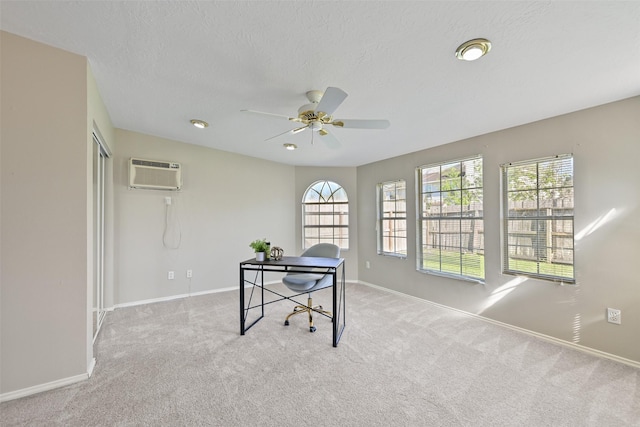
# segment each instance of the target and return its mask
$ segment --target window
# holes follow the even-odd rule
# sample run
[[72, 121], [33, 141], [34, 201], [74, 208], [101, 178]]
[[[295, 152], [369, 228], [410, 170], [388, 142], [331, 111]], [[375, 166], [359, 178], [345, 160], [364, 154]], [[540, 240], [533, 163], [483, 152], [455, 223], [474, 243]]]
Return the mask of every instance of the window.
[[348, 198], [346, 192], [340, 185], [330, 181], [319, 181], [310, 186], [306, 191], [303, 197], [303, 249], [308, 248], [318, 243], [332, 243], [337, 245], [342, 249], [348, 249], [349, 245], [348, 232]]
[[476, 280], [484, 280], [484, 239], [482, 157], [477, 157], [469, 159], [419, 167], [417, 171], [418, 204], [418, 251], [417, 268], [421, 271]]
[[404, 180], [382, 183], [377, 185], [378, 209], [378, 222], [377, 226], [378, 242], [378, 254], [406, 257], [407, 253], [406, 214], [406, 183]]
[[573, 177], [573, 159], [570, 154], [541, 160], [507, 164], [502, 166], [504, 223], [503, 272], [513, 274], [521, 274], [551, 280], [574, 283], [574, 200]]

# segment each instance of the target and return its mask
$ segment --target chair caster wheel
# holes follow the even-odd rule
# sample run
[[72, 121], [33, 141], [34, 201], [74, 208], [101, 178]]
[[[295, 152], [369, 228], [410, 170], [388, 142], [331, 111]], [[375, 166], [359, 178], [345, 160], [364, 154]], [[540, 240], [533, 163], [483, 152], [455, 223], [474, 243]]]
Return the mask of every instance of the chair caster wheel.
[[311, 326], [313, 327], [310, 327], [310, 332], [314, 332], [316, 331], [316, 327], [315, 326]]
[[285, 326], [289, 326], [289, 321], [287, 320], [285, 320], [284, 324]]

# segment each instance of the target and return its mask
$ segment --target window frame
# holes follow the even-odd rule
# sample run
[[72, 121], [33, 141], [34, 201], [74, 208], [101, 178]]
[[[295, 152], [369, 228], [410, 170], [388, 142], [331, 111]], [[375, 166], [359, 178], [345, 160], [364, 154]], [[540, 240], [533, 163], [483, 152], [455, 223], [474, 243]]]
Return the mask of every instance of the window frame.
[[[573, 154], [562, 154], [547, 157], [508, 163], [501, 165], [501, 205], [502, 227], [501, 246], [502, 274], [524, 276], [552, 282], [570, 284], [576, 284], [575, 233], [575, 180]], [[536, 225], [536, 230], [531, 232], [536, 234], [534, 239], [538, 246], [532, 241], [532, 251], [537, 254], [544, 252], [544, 256], [536, 255], [536, 259], [528, 260], [536, 263], [536, 272], [527, 271], [523, 269], [511, 268], [510, 260], [518, 258], [510, 256], [510, 248], [522, 246], [518, 243], [510, 245], [510, 237], [520, 233], [509, 228], [512, 220], [529, 220], [539, 222], [567, 221], [571, 223], [571, 233], [564, 231], [558, 234], [570, 234], [571, 244], [570, 250], [564, 245], [555, 246], [553, 235], [553, 223], [551, 228], [552, 240], [551, 246], [546, 245], [544, 251], [539, 250], [541, 239], [548, 243], [548, 238], [542, 239], [538, 236], [540, 232], [540, 226]], [[571, 214], [553, 215], [540, 215], [540, 191], [548, 190], [570, 189], [571, 197]], [[571, 158], [570, 185], [540, 186], [540, 164], [565, 160]], [[548, 257], [548, 250], [552, 253], [551, 258], [555, 252], [564, 252], [568, 250], [572, 252], [570, 265], [572, 277], [563, 276], [558, 274], [541, 273], [541, 267], [542, 259]], [[535, 191], [536, 196], [535, 203], [536, 215], [510, 215], [509, 194], [516, 191], [524, 192], [525, 191]], [[526, 167], [535, 165], [536, 173], [536, 188], [509, 190], [509, 168]], [[546, 223], [544, 229], [546, 235], [549, 227]], [[562, 229], [566, 231], [567, 225], [563, 224]], [[561, 207], [566, 211], [566, 207]]]
[[[301, 206], [302, 216], [302, 246], [303, 250], [307, 249], [317, 243], [332, 243], [338, 245], [342, 251], [349, 250], [349, 205], [348, 194], [342, 185], [330, 180], [319, 180], [309, 185], [303, 194]], [[309, 206], [317, 206], [317, 219], [316, 224], [307, 224], [307, 219], [314, 215], [306, 209]], [[344, 193], [345, 201], [333, 201], [335, 194], [341, 191]], [[307, 201], [309, 195], [312, 190], [318, 197], [318, 201]], [[317, 229], [317, 237], [314, 236], [308, 237], [307, 229]], [[322, 217], [326, 218], [332, 217], [332, 224], [322, 224]], [[322, 231], [332, 230], [330, 234], [330, 238], [323, 237]], [[307, 239], [313, 239], [314, 243], [307, 244]], [[325, 187], [330, 190], [328, 196], [324, 191]], [[337, 230], [344, 230], [346, 233], [336, 233]], [[335, 218], [339, 219], [339, 224], [335, 224]], [[345, 247], [339, 242], [347, 242]], [[344, 209], [335, 209], [340, 206], [345, 207]], [[332, 206], [330, 210], [325, 209], [328, 206]], [[346, 219], [346, 223], [342, 223], [342, 219]]]
[[[419, 272], [479, 283], [484, 283], [486, 277], [484, 239], [484, 163], [482, 155], [474, 155], [474, 156], [450, 160], [419, 166], [416, 170], [416, 268]], [[425, 240], [424, 230], [428, 230], [430, 222], [437, 222], [436, 233], [441, 237], [442, 221], [458, 221], [458, 246], [444, 245], [440, 237], [436, 238], [438, 242], [437, 248], [439, 269], [430, 268], [425, 265], [425, 249], [428, 244]], [[460, 191], [460, 214], [447, 216], [442, 213], [430, 216], [425, 214], [424, 198], [430, 194], [437, 194]], [[465, 174], [460, 173], [460, 184], [458, 188], [450, 189], [443, 185], [443, 166], [451, 166], [458, 163], [461, 172], [465, 163], [479, 161], [479, 171], [474, 171], [472, 176], [479, 172], [479, 185], [468, 186], [469, 182], [464, 180]], [[462, 202], [464, 190], [471, 190], [479, 193], [479, 199], [474, 202], [480, 204], [479, 215], [463, 215], [464, 211]], [[425, 191], [425, 185], [423, 181], [423, 170], [439, 168], [437, 190]], [[457, 248], [453, 253], [459, 255], [459, 273], [443, 269], [443, 265], [447, 264], [447, 254], [443, 255], [442, 248]], [[481, 255], [480, 264], [476, 265], [470, 257], [466, 257], [469, 261], [464, 263], [464, 254], [471, 243], [471, 253]], [[470, 233], [463, 230], [463, 221], [472, 220], [473, 229]], [[465, 274], [465, 270], [469, 272], [475, 269], [479, 271], [478, 275]], [[467, 245], [463, 245], [464, 234], [470, 234], [467, 238]], [[476, 221], [481, 221], [480, 226], [476, 227]], [[476, 243], [477, 239], [480, 243], [477, 247]], [[475, 201], [470, 201], [469, 206]], [[449, 234], [455, 236], [455, 232]], [[448, 178], [449, 183], [453, 182]], [[441, 203], [440, 207], [445, 206]]]
[[[376, 187], [377, 211], [377, 222], [376, 226], [377, 238], [377, 255], [389, 256], [406, 259], [408, 254], [407, 217], [407, 189], [406, 180], [402, 179], [388, 181], [378, 183]], [[404, 201], [404, 216], [398, 216], [392, 213], [400, 212], [397, 210], [392, 211], [385, 217], [385, 202], [389, 202], [384, 199], [385, 186], [394, 185], [394, 201]], [[393, 235], [385, 235], [384, 230], [385, 221], [390, 221], [394, 223], [401, 223], [404, 227], [393, 227], [393, 231], [400, 230], [404, 230], [404, 237], [400, 236], [394, 232]], [[393, 239], [395, 250], [385, 250], [385, 244], [384, 242], [386, 237]], [[404, 253], [396, 249], [403, 245], [398, 245], [398, 241], [404, 240]], [[400, 184], [403, 188], [399, 189], [404, 191], [404, 198], [397, 198]]]

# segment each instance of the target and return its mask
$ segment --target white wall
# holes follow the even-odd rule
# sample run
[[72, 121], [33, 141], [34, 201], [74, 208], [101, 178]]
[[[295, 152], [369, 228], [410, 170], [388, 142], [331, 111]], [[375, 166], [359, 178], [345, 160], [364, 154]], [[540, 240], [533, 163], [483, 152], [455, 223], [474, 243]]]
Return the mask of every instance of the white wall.
[[[392, 289], [549, 336], [640, 362], [640, 280], [637, 275], [640, 235], [640, 192], [638, 188], [640, 173], [637, 163], [640, 156], [640, 96], [630, 99], [501, 131], [358, 167], [359, 238], [360, 280]], [[549, 282], [531, 279], [507, 290], [500, 288], [515, 278], [501, 273], [500, 164], [564, 153], [574, 153], [575, 205], [575, 234], [583, 238], [576, 239], [575, 263], [577, 282], [576, 286], [562, 286]], [[415, 229], [415, 168], [422, 165], [477, 155], [483, 155], [484, 177], [485, 252], [486, 281], [484, 285], [416, 272]], [[407, 185], [409, 251], [407, 260], [376, 255], [375, 226], [375, 187], [377, 183], [400, 178], [406, 179]], [[622, 309], [622, 325], [613, 325], [605, 321], [606, 307]], [[365, 269], [363, 263], [370, 259], [372, 269]]]
[[1, 130], [1, 307], [0, 394], [68, 378], [87, 376], [87, 329], [91, 327], [87, 320], [88, 289], [87, 284], [88, 177], [87, 150], [87, 65], [84, 57], [50, 47], [1, 31], [1, 74]]
[[[239, 278], [239, 262], [254, 257], [249, 242], [265, 237], [275, 246], [281, 246], [288, 255], [294, 253], [295, 219], [296, 205], [293, 199], [295, 178], [294, 167], [128, 131], [117, 130], [118, 151], [114, 158], [116, 235], [116, 273], [114, 301], [117, 305], [190, 293], [237, 287]], [[183, 169], [183, 188], [180, 192], [128, 189], [128, 161], [131, 157], [179, 162]], [[178, 250], [164, 247], [163, 236], [165, 228], [166, 196], [172, 197], [170, 225], [167, 238], [170, 247], [177, 242], [177, 236], [182, 235]], [[167, 280], [168, 270], [175, 271], [175, 280]], [[193, 269], [193, 279], [186, 279], [186, 269]], [[202, 132], [215, 132], [209, 128]]]

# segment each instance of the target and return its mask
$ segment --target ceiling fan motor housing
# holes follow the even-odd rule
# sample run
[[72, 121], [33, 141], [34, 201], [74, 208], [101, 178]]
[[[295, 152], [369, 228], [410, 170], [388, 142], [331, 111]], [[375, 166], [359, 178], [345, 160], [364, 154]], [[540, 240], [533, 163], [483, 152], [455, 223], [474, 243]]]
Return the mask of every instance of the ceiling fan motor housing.
[[299, 117], [306, 116], [310, 114], [315, 112], [315, 109], [318, 104], [316, 103], [312, 103], [310, 104], [306, 104], [300, 107], [298, 110]]
[[318, 105], [323, 96], [324, 92], [319, 90], [311, 90], [306, 92], [307, 99], [311, 102], [302, 106], [298, 110], [298, 114], [301, 119], [313, 120], [318, 118], [315, 112]]

